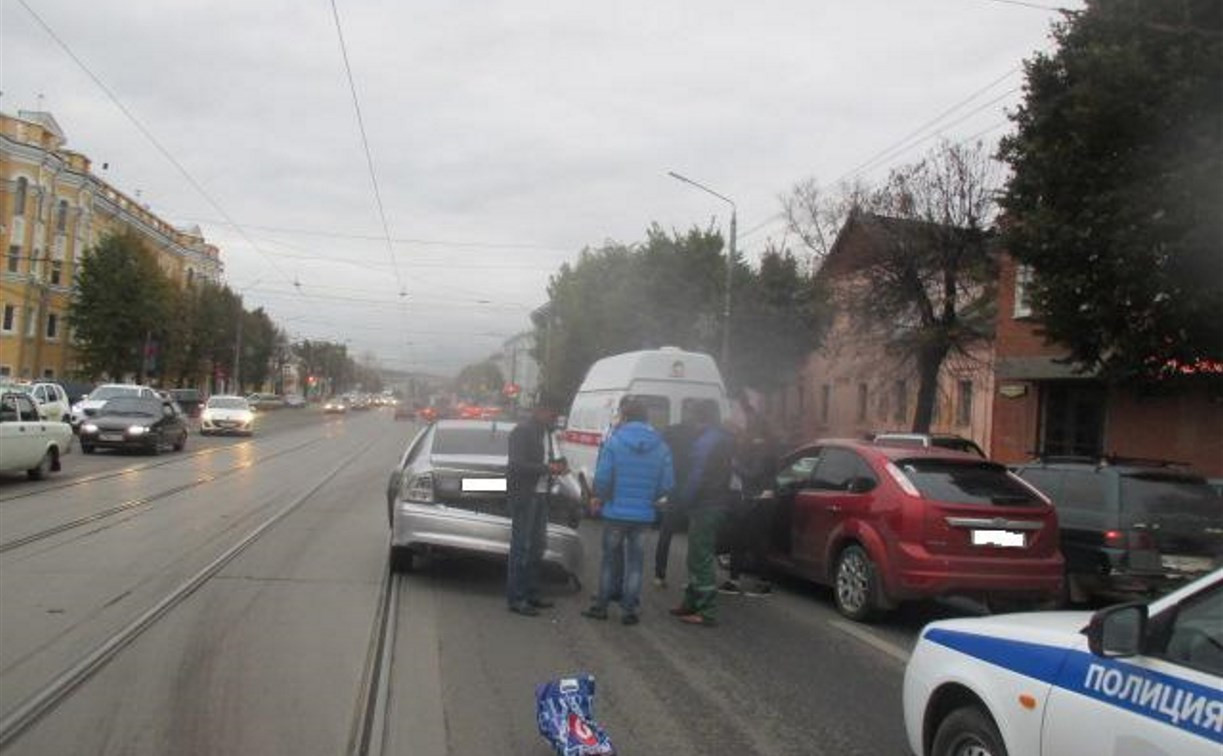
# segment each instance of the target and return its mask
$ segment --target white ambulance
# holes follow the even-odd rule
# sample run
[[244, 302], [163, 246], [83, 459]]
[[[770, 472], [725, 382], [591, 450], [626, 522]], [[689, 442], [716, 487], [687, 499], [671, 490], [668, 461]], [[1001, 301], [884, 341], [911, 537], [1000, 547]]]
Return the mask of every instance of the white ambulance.
[[684, 351], [675, 347], [624, 353], [600, 359], [591, 366], [572, 403], [561, 438], [561, 450], [585, 491], [592, 485], [599, 447], [616, 422], [619, 403], [624, 396], [631, 395], [646, 405], [651, 425], [660, 430], [687, 418], [699, 403], [712, 402], [717, 406], [720, 419], [728, 418], [729, 406], [723, 381], [714, 359], [707, 354]]

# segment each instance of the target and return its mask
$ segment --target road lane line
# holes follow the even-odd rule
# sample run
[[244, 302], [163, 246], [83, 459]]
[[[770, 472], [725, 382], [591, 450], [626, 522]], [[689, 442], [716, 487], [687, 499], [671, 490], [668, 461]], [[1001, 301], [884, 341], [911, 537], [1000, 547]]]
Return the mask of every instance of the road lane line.
[[843, 632], [881, 652], [902, 664], [907, 664], [910, 656], [910, 652], [896, 644], [884, 639], [860, 626], [842, 620], [835, 619], [827, 621], [829, 625]]

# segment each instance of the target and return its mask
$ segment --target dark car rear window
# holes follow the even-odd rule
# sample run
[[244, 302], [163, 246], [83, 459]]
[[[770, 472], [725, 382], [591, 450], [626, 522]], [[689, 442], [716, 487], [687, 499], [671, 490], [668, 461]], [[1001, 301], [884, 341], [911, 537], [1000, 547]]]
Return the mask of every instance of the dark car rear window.
[[898, 460], [897, 465], [915, 485], [924, 497], [950, 503], [1020, 506], [1038, 506], [1044, 503], [1024, 485], [1010, 476], [1003, 466], [991, 463], [961, 463], [945, 460], [927, 459]]
[[432, 450], [432, 454], [453, 455], [475, 455], [506, 456], [508, 452], [508, 436], [514, 425], [510, 424], [503, 425], [499, 424], [493, 427], [469, 428], [440, 428], [436, 430]]
[[1190, 516], [1209, 523], [1218, 523], [1223, 517], [1223, 502], [1204, 479], [1190, 476], [1149, 473], [1123, 475], [1121, 485], [1121, 507], [1129, 516], [1142, 517], [1149, 514]]

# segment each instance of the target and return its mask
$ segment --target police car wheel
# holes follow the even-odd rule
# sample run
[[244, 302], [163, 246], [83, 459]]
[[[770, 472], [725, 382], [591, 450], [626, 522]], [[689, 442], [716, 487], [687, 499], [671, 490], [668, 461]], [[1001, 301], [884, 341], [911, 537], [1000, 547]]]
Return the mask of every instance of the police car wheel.
[[954, 710], [941, 722], [935, 735], [930, 756], [1007, 756], [1007, 751], [1000, 734], [992, 719], [977, 706], [969, 706]]
[[850, 545], [841, 552], [837, 560], [834, 576], [834, 596], [838, 610], [847, 618], [857, 621], [863, 621], [870, 617], [877, 609], [878, 587], [877, 571], [864, 549], [857, 545]]

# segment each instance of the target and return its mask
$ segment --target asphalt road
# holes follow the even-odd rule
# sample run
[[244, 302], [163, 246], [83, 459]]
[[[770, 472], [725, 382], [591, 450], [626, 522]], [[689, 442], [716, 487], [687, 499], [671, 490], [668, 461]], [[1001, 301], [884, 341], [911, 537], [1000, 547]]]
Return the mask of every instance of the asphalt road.
[[[588, 671], [597, 678], [596, 714], [622, 754], [904, 754], [900, 699], [903, 662], [921, 623], [957, 610], [940, 605], [911, 608], [876, 625], [861, 626], [839, 620], [826, 590], [787, 580], [765, 597], [724, 596], [718, 628], [685, 627], [668, 615], [683, 579], [684, 538], [673, 544], [671, 588], [645, 587], [642, 623], [634, 628], [580, 617], [597, 574], [599, 523], [585, 522], [587, 591], [576, 593], [557, 575], [547, 586], [557, 606], [531, 619], [505, 611], [503, 565], [479, 559], [430, 558], [409, 576], [388, 577], [385, 478], [415, 427], [379, 410], [329, 418], [312, 409], [270, 413], [253, 440], [192, 437], [185, 452], [157, 457], [73, 453], [47, 482], [0, 479], [0, 750], [16, 754], [549, 754], [535, 727], [534, 686], [547, 679]], [[381, 645], [379, 607], [387, 594], [395, 597]]]

